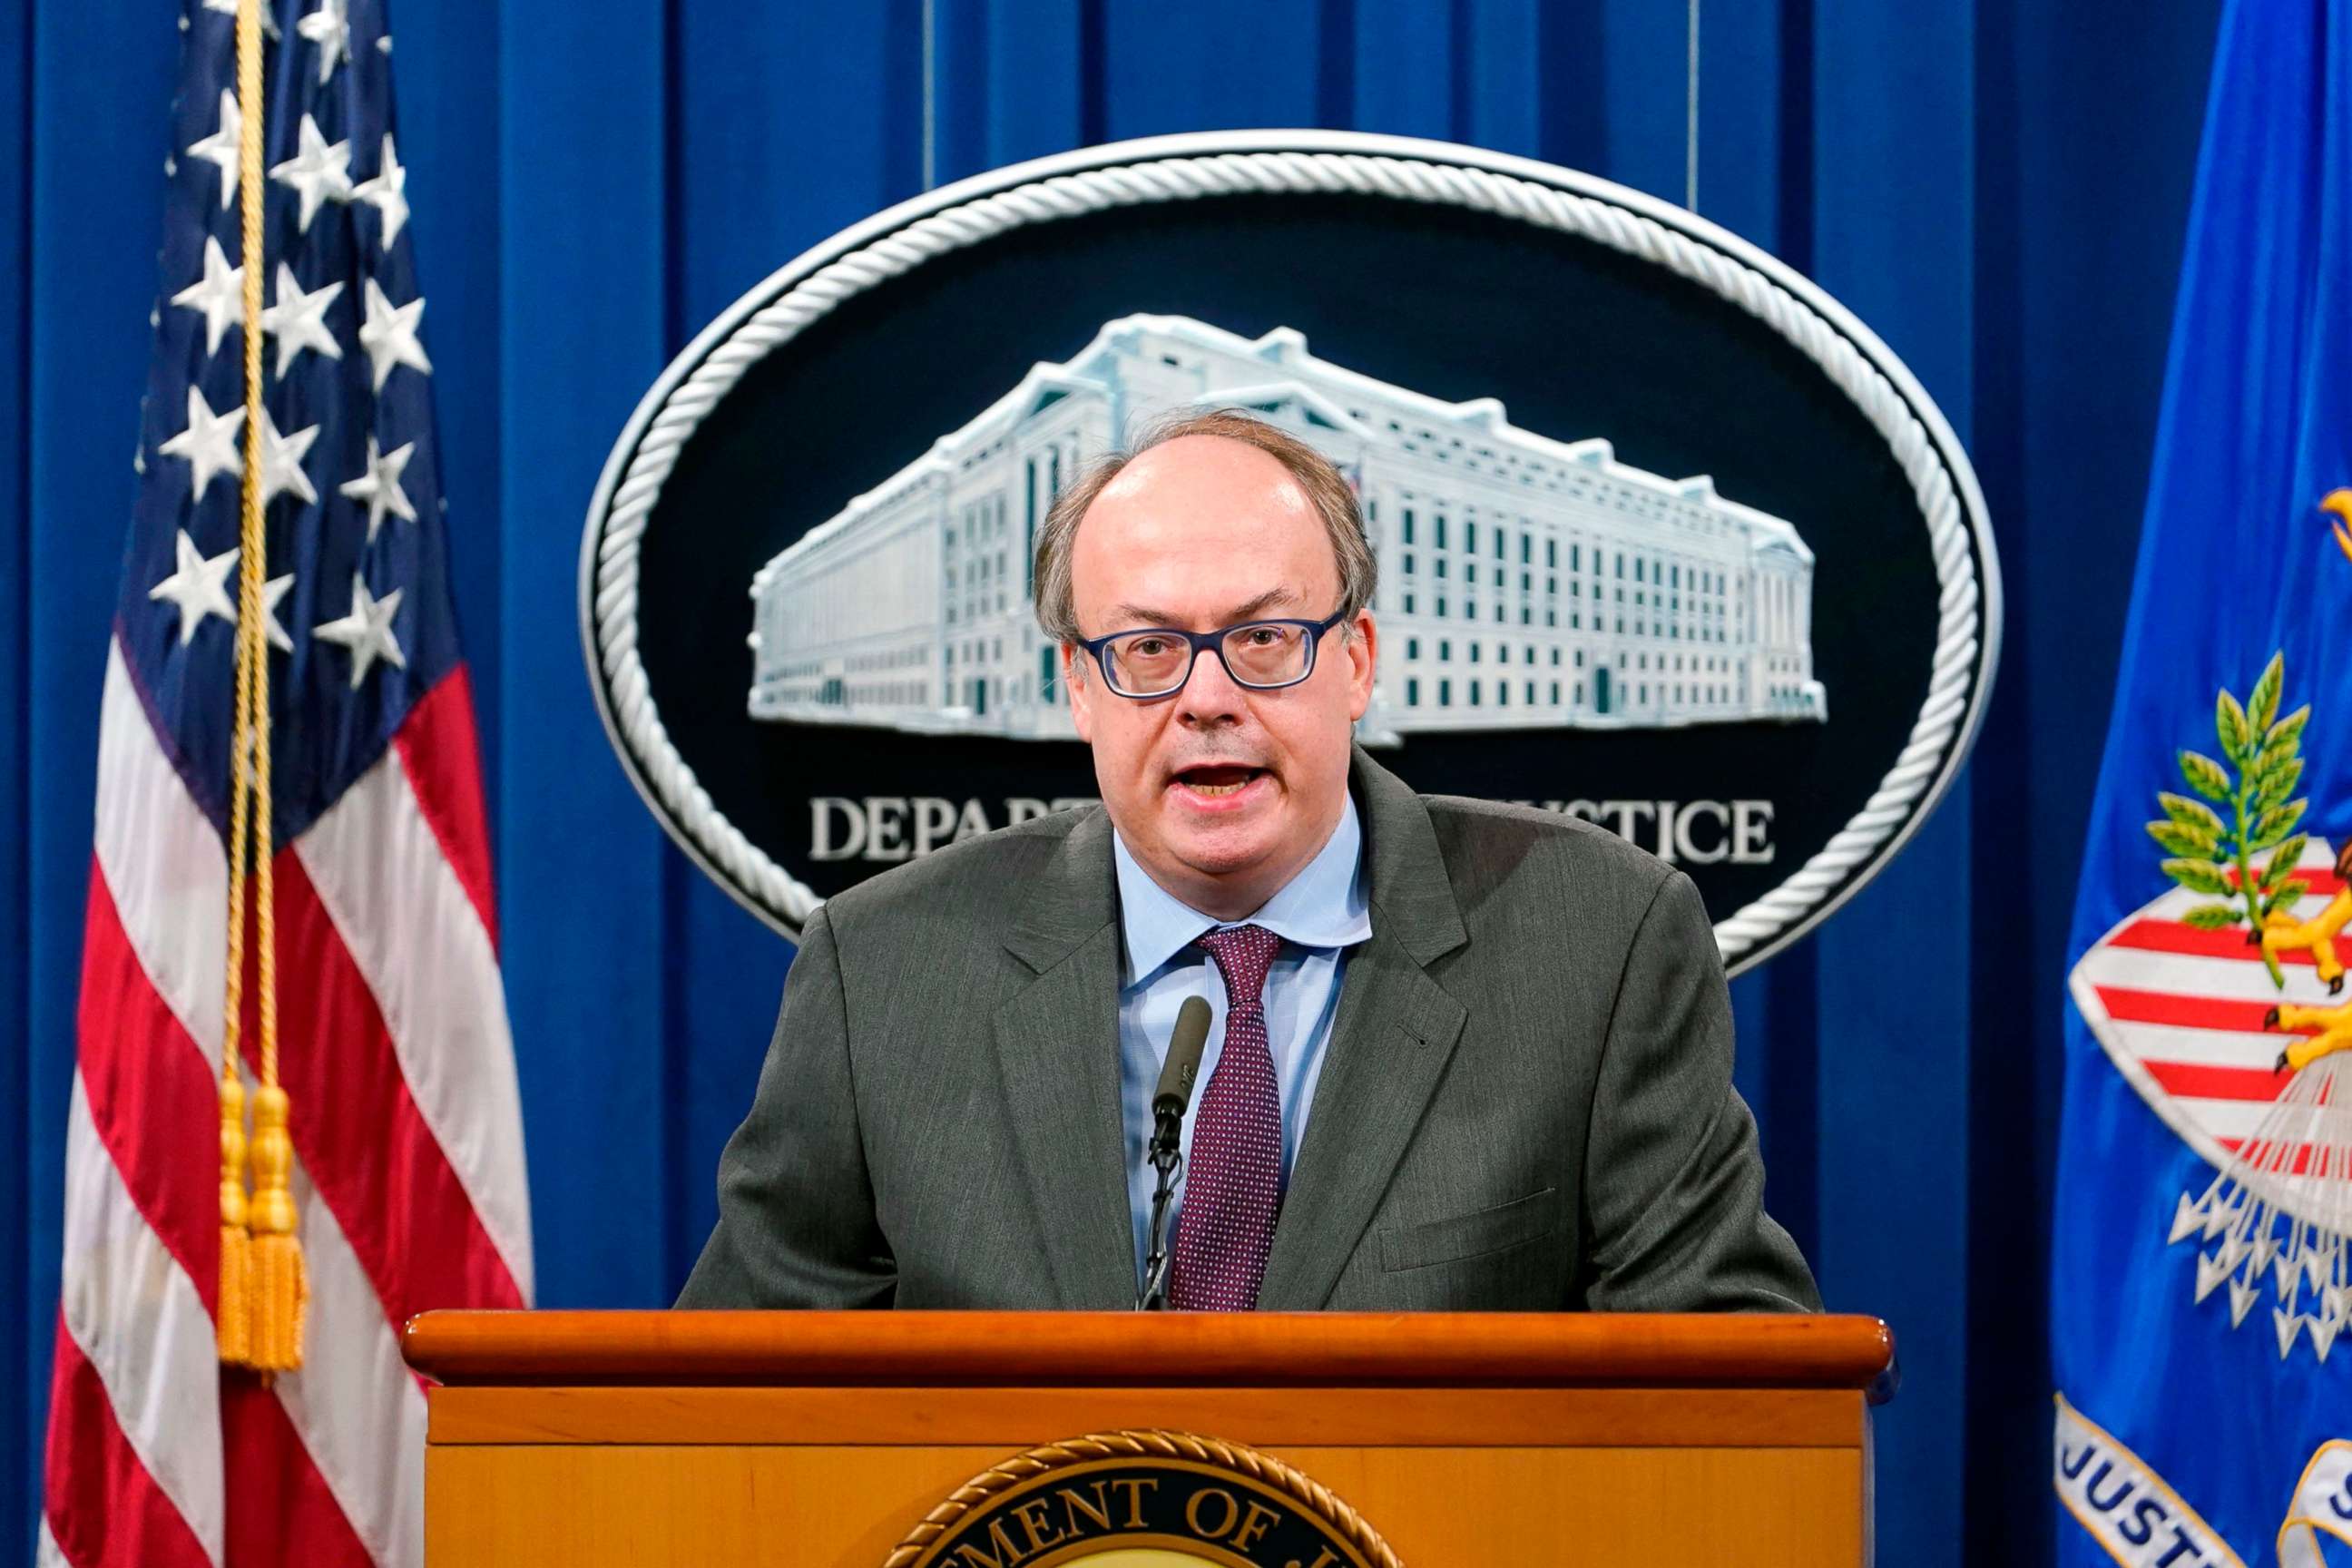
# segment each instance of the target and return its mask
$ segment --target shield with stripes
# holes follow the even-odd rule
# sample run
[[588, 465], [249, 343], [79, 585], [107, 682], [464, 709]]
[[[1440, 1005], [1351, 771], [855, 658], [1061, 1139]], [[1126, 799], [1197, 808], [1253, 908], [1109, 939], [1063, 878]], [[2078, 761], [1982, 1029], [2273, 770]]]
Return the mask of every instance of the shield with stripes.
[[2241, 1326], [2267, 1296], [2267, 1319], [2284, 1359], [2302, 1342], [2324, 1362], [2352, 1312], [2346, 1236], [2352, 1224], [2352, 994], [2344, 982], [2352, 936], [2338, 936], [2352, 913], [2352, 851], [2341, 856], [2316, 837], [2305, 841], [2275, 887], [2281, 897], [2259, 931], [2200, 918], [2217, 906], [2211, 893], [2179, 885], [2128, 915], [2087, 951], [2070, 976], [2073, 997], [2108, 1057], [2159, 1118], [2215, 1169], [2200, 1191], [2180, 1193], [2168, 1240], [2197, 1249], [2194, 1293]]

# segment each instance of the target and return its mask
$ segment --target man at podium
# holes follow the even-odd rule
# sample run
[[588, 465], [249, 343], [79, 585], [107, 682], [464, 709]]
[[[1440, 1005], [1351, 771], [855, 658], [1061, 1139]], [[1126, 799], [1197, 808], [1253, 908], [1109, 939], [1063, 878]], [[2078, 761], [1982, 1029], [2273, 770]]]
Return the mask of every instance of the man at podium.
[[[1766, 1215], [1754, 1121], [1731, 1085], [1732, 1026], [1722, 968], [1701, 898], [1686, 877], [1603, 830], [1556, 814], [1413, 792], [1353, 742], [1375, 684], [1374, 561], [1350, 484], [1323, 456], [1265, 422], [1223, 411], [1187, 416], [1097, 466], [1054, 503], [1035, 542], [1038, 619], [1055, 642], [1074, 726], [1091, 748], [1102, 805], [1028, 821], [910, 862], [831, 900], [809, 920], [751, 1108], [720, 1160], [719, 1221], [679, 1300], [680, 1307], [1129, 1308], [1144, 1290], [1189, 1310], [1818, 1310], [1814, 1282], [1791, 1238]], [[1171, 1033], [1191, 997], [1211, 1013], [1199, 1083], [1180, 1125], [1154, 1110]], [[1156, 1131], [1181, 1149], [1168, 1228], [1154, 1230]]]

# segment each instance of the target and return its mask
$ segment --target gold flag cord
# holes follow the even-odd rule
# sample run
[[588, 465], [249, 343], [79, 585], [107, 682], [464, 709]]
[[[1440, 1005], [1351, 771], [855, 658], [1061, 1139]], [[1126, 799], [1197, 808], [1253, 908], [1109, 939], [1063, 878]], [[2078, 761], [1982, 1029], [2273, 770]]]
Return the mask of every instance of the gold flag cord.
[[[216, 1327], [220, 1358], [268, 1373], [299, 1368], [307, 1288], [289, 1183], [291, 1164], [288, 1098], [278, 1084], [268, 648], [265, 599], [263, 315], [264, 111], [260, 0], [238, 0], [236, 55], [241, 125], [239, 168], [245, 408], [230, 805], [228, 911], [223, 1073], [220, 1088], [222, 1174], [222, 1266]], [[252, 879], [258, 1059], [253, 1135], [247, 1143], [240, 1074], [248, 863]], [[254, 1183], [249, 1200], [244, 1185], [248, 1159]]]

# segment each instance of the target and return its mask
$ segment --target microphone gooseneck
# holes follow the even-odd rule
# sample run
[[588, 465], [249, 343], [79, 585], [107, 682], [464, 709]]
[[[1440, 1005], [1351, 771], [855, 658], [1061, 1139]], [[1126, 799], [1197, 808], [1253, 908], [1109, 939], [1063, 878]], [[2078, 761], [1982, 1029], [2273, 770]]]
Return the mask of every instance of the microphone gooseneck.
[[1157, 1175], [1150, 1221], [1148, 1255], [1137, 1307], [1140, 1311], [1164, 1309], [1169, 1271], [1168, 1230], [1173, 1194], [1181, 1172], [1181, 1125], [1191, 1102], [1212, 1019], [1209, 1004], [1198, 995], [1187, 998], [1180, 1009], [1153, 1099], [1154, 1127], [1148, 1153]]

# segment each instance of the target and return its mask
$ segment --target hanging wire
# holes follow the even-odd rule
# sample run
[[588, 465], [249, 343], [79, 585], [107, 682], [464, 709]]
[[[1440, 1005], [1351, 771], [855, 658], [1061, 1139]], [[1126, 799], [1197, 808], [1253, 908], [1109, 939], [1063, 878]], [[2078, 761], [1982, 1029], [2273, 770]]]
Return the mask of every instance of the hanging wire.
[[1686, 37], [1686, 121], [1685, 208], [1696, 215], [1697, 208], [1699, 158], [1700, 67], [1700, 30], [1702, 0], [1688, 0]]
[[936, 0], [923, 0], [921, 16], [922, 55], [922, 127], [921, 175], [923, 190], [929, 191], [936, 187], [937, 179], [936, 47]]

